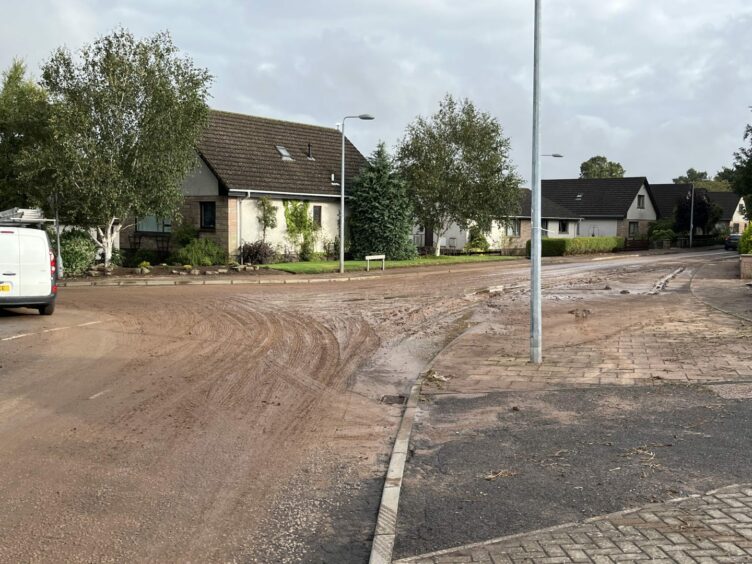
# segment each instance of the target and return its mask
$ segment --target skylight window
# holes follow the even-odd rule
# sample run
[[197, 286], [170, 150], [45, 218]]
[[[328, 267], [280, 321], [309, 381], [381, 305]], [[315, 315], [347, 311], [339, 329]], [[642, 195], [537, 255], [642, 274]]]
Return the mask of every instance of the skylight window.
[[278, 145], [275, 147], [281, 156], [283, 161], [292, 161], [293, 159], [291, 155], [287, 149], [284, 146]]
[[583, 195], [582, 193], [578, 193], [576, 196], [576, 201], [578, 201], [582, 200]]

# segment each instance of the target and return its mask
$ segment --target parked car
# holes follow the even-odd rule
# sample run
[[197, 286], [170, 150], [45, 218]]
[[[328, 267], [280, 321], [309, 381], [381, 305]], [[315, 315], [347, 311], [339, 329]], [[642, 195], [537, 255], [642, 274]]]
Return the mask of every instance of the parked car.
[[51, 315], [54, 311], [57, 292], [56, 277], [56, 261], [46, 231], [42, 229], [27, 227], [6, 226], [0, 221], [0, 308], [15, 307], [27, 307], [37, 309], [41, 315]]
[[730, 234], [725, 238], [724, 245], [725, 250], [738, 249], [739, 241], [741, 237], [741, 234]]

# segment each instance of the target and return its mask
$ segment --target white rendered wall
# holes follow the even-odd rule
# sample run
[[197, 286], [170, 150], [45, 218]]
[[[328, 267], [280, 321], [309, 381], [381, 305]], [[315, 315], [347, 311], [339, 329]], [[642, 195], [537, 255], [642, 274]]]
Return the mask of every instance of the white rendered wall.
[[617, 227], [618, 221], [610, 219], [596, 219], [586, 220], [588, 219], [580, 221], [579, 235], [580, 237], [601, 236], [617, 236]]
[[[642, 186], [630, 207], [627, 214], [627, 221], [655, 221], [657, 217], [655, 209], [649, 196], [646, 188]], [[638, 201], [638, 196], [644, 196], [644, 209], [640, 209], [637, 207]]]
[[215, 196], [219, 195], [219, 189], [217, 177], [211, 171], [203, 160], [199, 158], [199, 167], [190, 175], [184, 181], [182, 187], [183, 194], [187, 196]]

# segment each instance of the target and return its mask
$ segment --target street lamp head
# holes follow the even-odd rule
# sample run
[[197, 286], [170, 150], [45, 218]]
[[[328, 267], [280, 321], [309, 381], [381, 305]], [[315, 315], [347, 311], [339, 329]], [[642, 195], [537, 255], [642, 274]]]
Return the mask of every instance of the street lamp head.
[[357, 117], [362, 120], [373, 120], [375, 119], [373, 115], [367, 114], [361, 114], [357, 116]]
[[554, 154], [550, 155], [555, 158], [561, 158], [565, 157], [563, 155], [558, 153], [554, 153]]

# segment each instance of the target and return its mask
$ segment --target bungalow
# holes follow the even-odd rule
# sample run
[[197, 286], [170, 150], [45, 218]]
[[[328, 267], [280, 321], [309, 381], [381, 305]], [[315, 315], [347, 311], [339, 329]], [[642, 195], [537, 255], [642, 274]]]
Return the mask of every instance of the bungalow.
[[542, 180], [542, 196], [569, 210], [582, 219], [578, 224], [578, 236], [618, 236], [630, 239], [646, 239], [649, 224], [658, 217], [650, 186], [645, 177], [632, 177], [628, 178]]
[[[320, 228], [316, 250], [322, 250], [324, 241], [333, 241], [338, 234], [342, 135], [337, 129], [283, 121], [228, 112], [211, 110], [207, 128], [198, 146], [199, 164], [197, 170], [184, 181], [182, 188], [184, 198], [181, 213], [184, 222], [197, 227], [200, 237], [212, 239], [231, 256], [236, 255], [242, 244], [262, 239], [262, 230], [258, 218], [258, 200], [266, 195], [276, 207], [277, 228], [267, 231], [266, 240], [282, 252], [292, 250], [286, 236], [284, 202], [291, 200], [309, 202], [313, 220]], [[147, 248], [167, 252], [172, 226], [171, 220], [153, 217], [138, 217], [120, 239], [126, 248]], [[366, 163], [366, 158], [346, 139], [346, 188]]]
[[746, 214], [744, 199], [736, 193], [730, 192], [709, 192], [709, 198], [721, 208], [722, 214], [717, 226], [722, 230], [729, 230], [730, 233], [741, 233], [746, 229], [749, 224], [749, 220]]
[[[486, 235], [492, 250], [497, 250], [507, 254], [520, 254], [524, 252], [526, 243], [531, 237], [531, 191], [526, 188], [520, 188], [520, 196], [519, 211], [505, 222], [494, 222], [490, 233]], [[543, 196], [541, 202], [542, 226], [544, 230], [544, 236], [556, 238], [575, 237], [577, 232], [577, 225], [580, 219], [576, 214]], [[453, 250], [461, 250], [469, 240], [469, 229], [462, 229], [456, 224], [452, 224], [440, 241], [442, 249]], [[424, 230], [417, 225], [413, 235], [416, 246], [421, 247], [432, 247], [434, 243], [434, 236], [430, 230]]]

